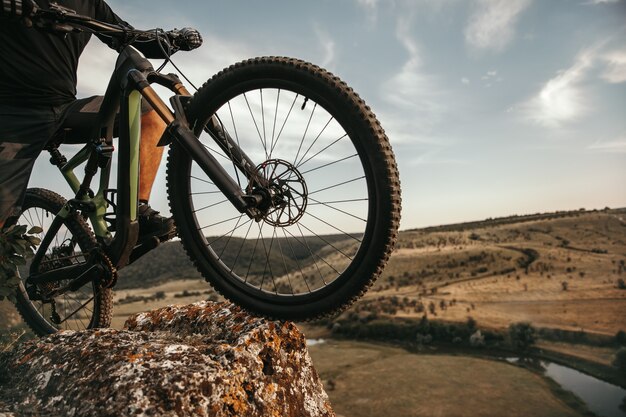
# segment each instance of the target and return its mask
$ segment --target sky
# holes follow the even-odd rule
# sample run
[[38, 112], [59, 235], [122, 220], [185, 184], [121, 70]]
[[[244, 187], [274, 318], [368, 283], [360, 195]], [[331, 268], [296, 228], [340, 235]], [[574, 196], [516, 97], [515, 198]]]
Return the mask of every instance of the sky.
[[[562, 210], [626, 206], [626, 1], [604, 0], [317, 0], [214, 1], [108, 0], [115, 13], [138, 28], [196, 27], [203, 34], [204, 44], [199, 50], [173, 55], [178, 66], [197, 86], [231, 63], [255, 56], [276, 55], [297, 57], [323, 66], [343, 79], [363, 97], [377, 115], [390, 140], [398, 162], [402, 186], [403, 208], [401, 229], [405, 229], [511, 215]], [[79, 67], [78, 96], [103, 94], [117, 55], [94, 38], [81, 58]], [[64, 189], [54, 181], [44, 157], [37, 164], [32, 184]], [[163, 171], [154, 188], [150, 205], [168, 214]]]

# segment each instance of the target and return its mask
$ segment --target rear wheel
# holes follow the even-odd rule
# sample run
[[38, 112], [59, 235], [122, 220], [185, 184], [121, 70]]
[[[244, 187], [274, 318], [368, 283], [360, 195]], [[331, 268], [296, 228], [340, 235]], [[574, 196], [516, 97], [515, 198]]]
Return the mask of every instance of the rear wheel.
[[[33, 331], [39, 335], [51, 334], [61, 330], [83, 330], [88, 328], [109, 327], [112, 309], [112, 290], [107, 288], [98, 288], [96, 283], [90, 282], [75, 291], [67, 291], [51, 297], [47, 295], [67, 285], [73, 277], [57, 282], [43, 284], [27, 288], [26, 282], [32, 260], [19, 269], [22, 280], [17, 291], [17, 309]], [[96, 245], [95, 237], [86, 223], [79, 215], [75, 214], [67, 218], [53, 239], [40, 265], [39, 273], [87, 261], [88, 251]], [[17, 223], [29, 227], [38, 226], [44, 230], [38, 236], [43, 239], [56, 215], [65, 203], [63, 197], [51, 191], [43, 189], [28, 189], [22, 211]]]
[[[263, 216], [256, 221], [238, 212], [182, 148], [173, 143], [168, 158], [168, 193], [171, 207], [184, 248], [206, 279], [226, 297], [249, 310], [273, 318], [299, 320], [316, 318], [342, 310], [364, 293], [382, 271], [395, 243], [400, 214], [400, 192], [397, 168], [388, 140], [374, 115], [361, 99], [339, 79], [321, 68], [298, 60], [272, 57], [255, 59], [236, 64], [214, 76], [193, 97], [187, 107], [187, 115], [201, 141], [246, 192], [258, 191], [263, 197]], [[219, 130], [227, 133], [256, 166], [261, 179], [249, 179], [234, 165], [231, 150], [218, 147], [204, 128], [215, 114]]]

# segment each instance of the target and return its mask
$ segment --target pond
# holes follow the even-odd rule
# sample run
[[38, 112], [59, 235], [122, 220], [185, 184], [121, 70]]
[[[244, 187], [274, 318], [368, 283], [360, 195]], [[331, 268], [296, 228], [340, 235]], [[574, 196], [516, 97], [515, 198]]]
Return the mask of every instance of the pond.
[[[626, 409], [621, 408], [626, 405], [626, 389], [617, 386], [598, 379], [568, 367], [554, 363], [545, 361], [539, 361], [539, 365], [545, 371], [545, 375], [551, 378], [565, 389], [572, 392], [576, 395], [587, 405], [588, 409], [597, 415], [603, 417], [626, 417]], [[518, 362], [519, 358], [507, 358], [507, 361], [514, 363]]]

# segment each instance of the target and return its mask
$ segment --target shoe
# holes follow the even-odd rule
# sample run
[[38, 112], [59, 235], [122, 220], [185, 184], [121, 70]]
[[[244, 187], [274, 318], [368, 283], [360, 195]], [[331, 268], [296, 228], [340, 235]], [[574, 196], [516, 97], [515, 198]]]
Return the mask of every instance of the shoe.
[[141, 203], [138, 207], [139, 236], [138, 241], [143, 242], [156, 236], [162, 242], [170, 239], [176, 236], [176, 230], [174, 222], [172, 218], [167, 218], [159, 215], [159, 212], [151, 208], [149, 204]]

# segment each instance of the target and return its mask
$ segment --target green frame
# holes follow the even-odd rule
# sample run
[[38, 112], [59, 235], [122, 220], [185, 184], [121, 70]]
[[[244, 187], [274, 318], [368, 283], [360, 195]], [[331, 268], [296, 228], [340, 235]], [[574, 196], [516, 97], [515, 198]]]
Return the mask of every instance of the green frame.
[[[129, 95], [128, 100], [130, 144], [130, 164], [129, 168], [130, 184], [131, 220], [137, 220], [137, 206], [139, 186], [139, 159], [141, 135], [141, 105], [142, 95], [136, 90]], [[105, 198], [105, 191], [109, 186], [111, 165], [100, 170], [99, 187], [97, 193], [92, 198], [88, 196], [83, 197], [82, 201], [93, 203], [97, 209], [88, 216], [95, 235], [106, 240], [110, 240], [112, 236], [104, 219], [108, 204]], [[87, 144], [64, 165], [59, 170], [76, 196], [80, 188], [81, 182], [74, 171], [78, 167], [87, 162], [93, 150], [93, 145]], [[70, 211], [65, 206], [58, 215], [65, 218]]]

